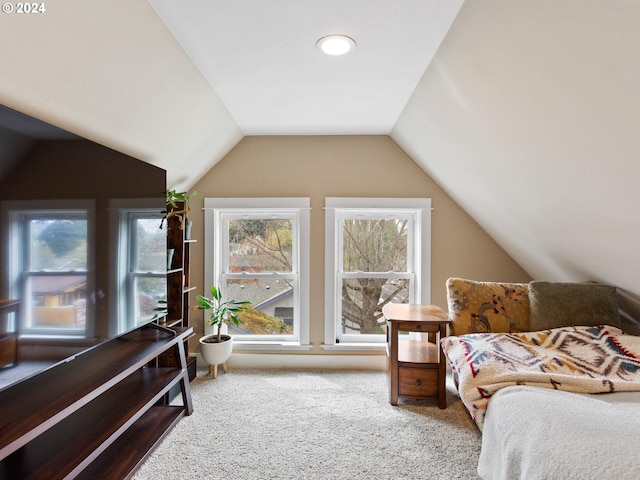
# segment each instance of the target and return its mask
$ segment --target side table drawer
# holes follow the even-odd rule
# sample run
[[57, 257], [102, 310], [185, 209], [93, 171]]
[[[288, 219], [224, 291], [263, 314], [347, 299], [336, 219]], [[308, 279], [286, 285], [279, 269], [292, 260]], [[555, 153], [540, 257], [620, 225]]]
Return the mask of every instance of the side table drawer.
[[400, 395], [420, 397], [438, 397], [438, 368], [419, 368], [399, 367], [399, 381], [398, 390]]
[[427, 332], [439, 332], [439, 325], [435, 324], [434, 325], [416, 324], [416, 322], [398, 322], [398, 331]]

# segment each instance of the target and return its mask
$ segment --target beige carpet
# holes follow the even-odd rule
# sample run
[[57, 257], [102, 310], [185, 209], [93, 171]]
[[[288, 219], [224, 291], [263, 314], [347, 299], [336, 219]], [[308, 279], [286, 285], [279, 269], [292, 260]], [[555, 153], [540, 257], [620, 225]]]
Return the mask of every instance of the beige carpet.
[[232, 370], [214, 380], [202, 370], [191, 384], [195, 413], [181, 420], [136, 474], [134, 480], [179, 479], [223, 479], [227, 480], [300, 479], [362, 480], [383, 479], [478, 479], [476, 469], [482, 438], [449, 383], [447, 410], [439, 410], [433, 401], [403, 402], [395, 408], [389, 404], [386, 377], [383, 372], [255, 370]]

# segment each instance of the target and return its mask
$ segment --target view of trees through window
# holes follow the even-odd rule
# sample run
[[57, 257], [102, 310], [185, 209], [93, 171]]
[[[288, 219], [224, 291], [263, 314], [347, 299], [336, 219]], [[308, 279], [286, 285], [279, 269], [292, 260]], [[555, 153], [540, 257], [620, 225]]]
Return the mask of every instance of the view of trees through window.
[[[37, 333], [50, 334], [80, 334], [93, 315], [87, 302], [91, 271], [91, 254], [96, 248], [92, 243], [86, 212], [53, 211], [45, 213], [35, 211], [23, 214], [20, 220], [25, 241], [22, 255], [23, 273], [23, 287], [32, 300], [25, 303], [25, 328]], [[158, 228], [161, 215], [155, 212], [128, 212], [119, 228], [126, 228], [127, 241], [122, 243], [118, 258], [126, 259], [126, 270], [122, 271], [121, 286], [126, 289], [127, 306], [121, 321], [128, 328], [147, 321], [155, 315], [158, 302], [166, 298], [166, 229]]]
[[361, 219], [344, 218], [342, 228], [342, 274], [341, 293], [342, 313], [341, 317], [343, 333], [352, 334], [382, 334], [384, 322], [382, 315], [382, 307], [389, 302], [398, 303], [406, 303], [409, 298], [410, 279], [406, 274], [408, 267], [407, 251], [408, 239], [408, 219], [368, 218]]
[[87, 220], [83, 218], [63, 218], [32, 218], [27, 223], [29, 246], [25, 276], [26, 288], [31, 294], [32, 299], [29, 305], [29, 328], [54, 328], [73, 329], [84, 328], [86, 319], [87, 273], [88, 252], [87, 231]]
[[[343, 220], [342, 233], [341, 321], [344, 334], [383, 334], [382, 307], [388, 302], [403, 303], [409, 300], [410, 277], [407, 273], [408, 267], [407, 252], [409, 219], [369, 218], [362, 219], [348, 218]], [[228, 224], [229, 246], [229, 274], [245, 274], [242, 279], [227, 277], [227, 290], [229, 297], [238, 300], [250, 300], [255, 307], [242, 315], [243, 324], [237, 334], [286, 334], [290, 328], [285, 317], [293, 315], [283, 305], [293, 292], [293, 284], [284, 277], [272, 278], [266, 275], [273, 272], [286, 273], [292, 271], [292, 227], [290, 219], [231, 219]]]
[[87, 264], [87, 221], [83, 219], [32, 219], [29, 224], [31, 242], [30, 257], [30, 266], [32, 270], [86, 270]]
[[144, 323], [158, 312], [154, 310], [159, 307], [158, 302], [166, 298], [166, 270], [167, 266], [166, 247], [166, 226], [158, 229], [158, 219], [154, 216], [147, 218], [143, 215], [133, 215], [131, 238], [131, 243], [134, 248], [130, 248], [131, 261], [130, 271], [133, 278], [133, 296], [135, 300], [135, 315], [137, 324]]
[[228, 298], [236, 300], [249, 300], [253, 305], [239, 316], [243, 323], [239, 326], [231, 328], [233, 335], [289, 335], [293, 333], [295, 273], [293, 266], [293, 226], [291, 218], [233, 218], [228, 221], [228, 273], [225, 277]]
[[255, 272], [292, 272], [292, 225], [290, 219], [236, 219], [229, 222], [229, 234], [230, 258], [238, 260], [237, 265], [232, 265], [232, 269], [241, 268], [250, 268]]

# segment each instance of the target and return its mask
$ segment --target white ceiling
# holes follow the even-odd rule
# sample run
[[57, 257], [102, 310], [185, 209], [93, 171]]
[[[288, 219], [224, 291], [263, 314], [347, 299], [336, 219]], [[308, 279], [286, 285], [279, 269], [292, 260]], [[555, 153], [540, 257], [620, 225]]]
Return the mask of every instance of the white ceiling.
[[[218, 0], [148, 0], [174, 36], [219, 96], [245, 135], [318, 134], [389, 134], [455, 17], [463, 0], [322, 0], [271, 0], [267, 1], [245, 0], [224, 1]], [[329, 34], [344, 34], [353, 38], [358, 46], [346, 56], [333, 57], [322, 54], [314, 45], [318, 39]]]

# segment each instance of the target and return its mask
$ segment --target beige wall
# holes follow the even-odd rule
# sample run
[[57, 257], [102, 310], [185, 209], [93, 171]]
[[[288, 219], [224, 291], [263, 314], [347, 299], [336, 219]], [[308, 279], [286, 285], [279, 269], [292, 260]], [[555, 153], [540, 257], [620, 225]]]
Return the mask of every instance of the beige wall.
[[[531, 278], [388, 136], [284, 136], [280, 137], [246, 137], [193, 187], [202, 193], [192, 199], [193, 238], [199, 240], [194, 250], [192, 267], [193, 283], [199, 287], [193, 295], [204, 292], [203, 237], [203, 198], [208, 197], [307, 197], [311, 198], [310, 323], [310, 340], [314, 347], [311, 353], [322, 353], [324, 310], [324, 197], [431, 197], [434, 210], [432, 216], [432, 257], [431, 294], [432, 302], [446, 309], [445, 281], [448, 277], [455, 276], [486, 280], [518, 281], [527, 282]], [[192, 312], [191, 319], [198, 337], [203, 334], [202, 312]], [[194, 341], [190, 349], [195, 352], [196, 346]]]

